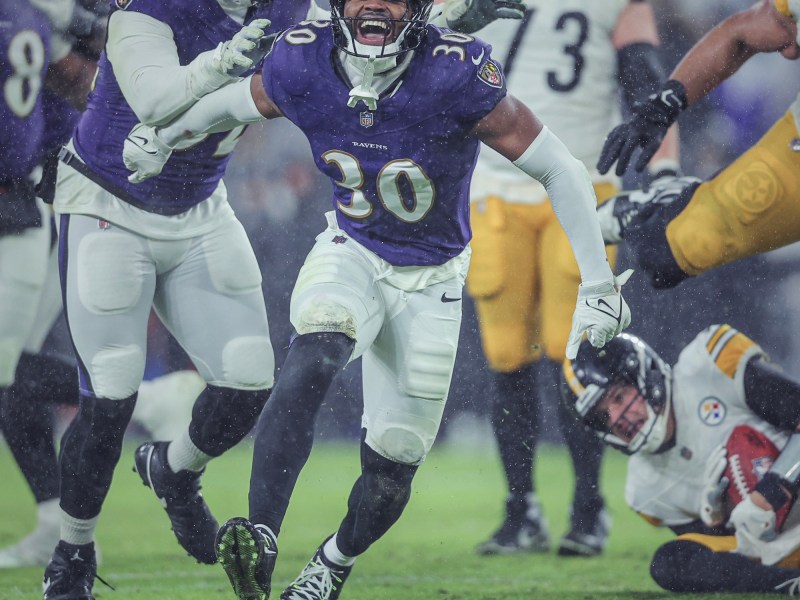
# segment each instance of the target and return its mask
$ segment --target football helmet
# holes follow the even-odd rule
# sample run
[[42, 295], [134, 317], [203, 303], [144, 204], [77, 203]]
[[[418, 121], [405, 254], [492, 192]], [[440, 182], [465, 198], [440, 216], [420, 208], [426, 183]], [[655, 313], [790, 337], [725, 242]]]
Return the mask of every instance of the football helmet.
[[377, 20], [358, 17], [344, 17], [344, 8], [347, 0], [331, 0], [331, 16], [334, 42], [337, 47], [349, 55], [361, 58], [385, 58], [394, 57], [419, 47], [425, 38], [427, 21], [433, 5], [433, 0], [405, 0], [406, 6], [406, 11], [401, 19], [383, 19], [391, 27], [395, 27], [398, 23], [404, 25], [395, 38], [382, 44], [373, 46], [358, 42], [356, 38], [356, 28], [365, 26], [367, 22]]
[[[613, 338], [603, 349], [594, 349], [587, 340], [582, 343], [575, 359], [564, 361], [560, 385], [563, 399], [585, 425], [594, 430], [604, 442], [628, 454], [639, 452], [655, 453], [660, 450], [666, 441], [671, 403], [671, 368], [646, 342], [631, 334], [623, 333]], [[646, 403], [647, 420], [632, 439], [628, 442], [611, 433], [614, 423], [609, 422], [609, 414], [598, 406], [611, 387], [616, 384], [628, 384], [635, 387]]]

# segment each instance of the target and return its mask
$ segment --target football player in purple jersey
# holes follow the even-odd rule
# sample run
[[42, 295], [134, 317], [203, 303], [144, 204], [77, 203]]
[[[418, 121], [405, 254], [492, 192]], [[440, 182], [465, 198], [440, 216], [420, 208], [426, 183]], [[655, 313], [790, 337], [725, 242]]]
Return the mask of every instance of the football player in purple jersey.
[[44, 573], [45, 599], [91, 598], [96, 567], [93, 534], [121, 451], [123, 434], [130, 419], [144, 370], [148, 316], [153, 307], [208, 383], [195, 402], [191, 423], [173, 442], [146, 443], [136, 450], [135, 466], [144, 484], [151, 488], [165, 508], [179, 542], [198, 562], [215, 563], [214, 540], [218, 525], [200, 494], [200, 475], [208, 462], [240, 441], [251, 430], [273, 384], [274, 361], [258, 265], [244, 230], [228, 204], [222, 175], [232, 149], [243, 129], [186, 140], [182, 147], [180, 164], [140, 187], [129, 184], [121, 155], [123, 142], [134, 123], [167, 123], [207, 93], [232, 83], [258, 63], [266, 51], [265, 37], [319, 11], [314, 1], [182, 0], [166, 3], [156, 0], [117, 0], [109, 17], [107, 42], [99, 60], [95, 86], [68, 145], [61, 151], [54, 202], [59, 232], [59, 260], [65, 314], [78, 361], [81, 405], [61, 444], [61, 538]]
[[125, 143], [124, 160], [132, 172], [130, 181], [146, 181], [171, 167], [171, 151], [188, 136], [228, 130], [244, 123], [285, 116], [305, 132], [318, 168], [333, 181], [333, 210], [299, 274], [291, 300], [291, 319], [296, 332], [276, 387], [258, 423], [250, 490], [250, 516], [227, 521], [217, 535], [217, 553], [239, 598], [267, 598], [277, 554], [277, 537], [297, 478], [311, 451], [315, 417], [335, 374], [354, 358], [362, 357], [364, 398], [361, 474], [350, 495], [347, 513], [337, 530], [322, 543], [300, 575], [280, 596], [286, 600], [337, 599], [356, 559], [397, 521], [410, 497], [412, 479], [436, 438], [452, 375], [460, 330], [462, 289], [470, 254], [469, 185], [482, 140], [546, 186], [560, 221], [568, 234], [583, 276], [567, 354], [573, 356], [585, 331], [598, 348], [629, 324], [630, 313], [607, 261], [594, 209], [595, 198], [586, 170], [527, 108], [506, 92], [503, 73], [491, 56], [491, 48], [473, 37], [428, 25], [431, 0], [333, 0], [331, 21], [307, 21], [281, 34], [264, 62], [262, 72], [206, 96], [168, 127], [135, 126]]

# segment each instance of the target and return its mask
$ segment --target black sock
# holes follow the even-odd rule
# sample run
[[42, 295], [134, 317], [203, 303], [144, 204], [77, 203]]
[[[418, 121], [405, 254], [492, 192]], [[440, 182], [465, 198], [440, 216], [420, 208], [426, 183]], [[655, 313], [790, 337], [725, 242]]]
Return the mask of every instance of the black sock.
[[495, 388], [492, 403], [491, 420], [510, 495], [522, 500], [525, 496], [533, 491], [532, 469], [539, 429], [538, 408], [535, 380], [535, 365], [531, 364], [511, 373], [494, 373]]
[[61, 359], [46, 356], [23, 353], [17, 367], [14, 384], [0, 395], [0, 427], [11, 452], [32, 492], [37, 503], [59, 497], [59, 476], [53, 429], [53, 404], [76, 404], [78, 397], [78, 380], [75, 366]]
[[800, 570], [768, 566], [753, 561], [742, 555], [730, 552], [715, 552], [703, 544], [691, 541], [678, 539], [662, 545], [656, 552], [651, 563], [651, 575], [656, 583], [668, 591], [692, 593], [723, 592], [751, 593], [756, 592], [774, 592], [777, 586], [800, 575]]
[[61, 491], [61, 508], [71, 516], [80, 519], [91, 519], [99, 514], [110, 485], [114, 470], [121, 453], [123, 437], [135, 405], [136, 394], [123, 400], [103, 399], [81, 394], [78, 412], [62, 438], [60, 461]]
[[410, 497], [412, 480], [417, 470], [418, 466], [401, 464], [385, 458], [374, 451], [362, 440], [361, 447], [362, 473], [352, 489], [348, 502], [348, 511], [337, 533], [337, 545], [343, 554], [354, 557], [363, 553], [389, 529], [400, 517]]
[[250, 520], [255, 523], [266, 524], [277, 536], [285, 515], [294, 486], [312, 448], [316, 415], [334, 378], [345, 366], [351, 354], [355, 341], [341, 333], [316, 333], [298, 336], [292, 343], [271, 395], [257, 423], [249, 494]]

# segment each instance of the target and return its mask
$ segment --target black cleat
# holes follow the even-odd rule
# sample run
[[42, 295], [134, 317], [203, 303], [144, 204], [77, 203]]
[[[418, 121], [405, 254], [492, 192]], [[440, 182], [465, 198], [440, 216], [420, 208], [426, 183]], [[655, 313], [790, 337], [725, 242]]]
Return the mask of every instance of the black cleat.
[[94, 543], [83, 545], [73, 545], [63, 541], [59, 541], [45, 570], [43, 580], [43, 600], [95, 600], [92, 591], [93, 585], [96, 574], [96, 560], [94, 548]]
[[215, 545], [218, 562], [222, 565], [239, 600], [268, 600], [271, 590], [271, 579], [278, 553], [276, 540], [266, 530], [240, 517], [228, 520], [217, 533]]
[[322, 549], [325, 543], [324, 541], [299, 575], [281, 594], [280, 600], [334, 600], [338, 599], [343, 586], [353, 567], [345, 567], [333, 564], [325, 557]]
[[597, 207], [597, 214], [605, 244], [618, 244], [625, 238], [626, 232], [631, 225], [644, 219], [661, 207], [671, 204], [677, 200], [686, 189], [700, 182], [700, 179], [692, 177], [665, 176], [653, 181], [646, 190], [637, 190], [621, 192]]
[[509, 497], [506, 502], [506, 517], [500, 528], [487, 540], [476, 547], [477, 554], [486, 556], [495, 555], [506, 555], [524, 553], [538, 553], [549, 552], [550, 544], [547, 522], [542, 513], [541, 508], [535, 496], [530, 494], [522, 501], [517, 498]]
[[588, 557], [599, 556], [605, 548], [610, 531], [611, 519], [606, 510], [602, 509], [593, 514], [571, 515], [571, 529], [560, 541], [557, 555], [573, 557]]
[[139, 474], [144, 484], [152, 489], [166, 511], [171, 523], [171, 527], [180, 545], [200, 563], [211, 564], [216, 563], [215, 540], [219, 526], [205, 502], [200, 491], [200, 478], [203, 473], [186, 470], [174, 473], [168, 465], [167, 454], [168, 442], [149, 442], [139, 446], [135, 452], [134, 470]]

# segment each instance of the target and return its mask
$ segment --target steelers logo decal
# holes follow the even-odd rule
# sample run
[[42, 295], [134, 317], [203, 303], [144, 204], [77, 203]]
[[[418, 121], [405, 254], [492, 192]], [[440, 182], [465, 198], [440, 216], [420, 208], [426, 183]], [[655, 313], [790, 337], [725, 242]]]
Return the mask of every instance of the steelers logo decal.
[[724, 421], [727, 411], [725, 404], [717, 398], [713, 397], [706, 397], [699, 403], [699, 417], [702, 422], [709, 426], [716, 426]]

